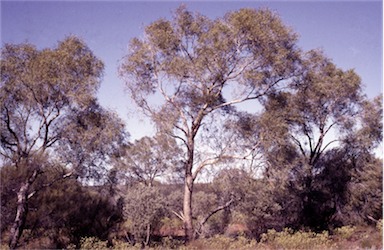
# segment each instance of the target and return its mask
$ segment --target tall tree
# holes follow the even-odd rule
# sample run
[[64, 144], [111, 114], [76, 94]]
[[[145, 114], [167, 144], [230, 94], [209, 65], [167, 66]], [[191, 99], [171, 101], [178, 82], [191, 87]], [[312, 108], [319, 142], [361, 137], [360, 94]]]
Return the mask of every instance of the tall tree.
[[[265, 106], [265, 111], [258, 119], [259, 137], [263, 139], [262, 147], [268, 162], [266, 176], [274, 177], [277, 183], [284, 183], [298, 195], [301, 203], [301, 224], [317, 229], [326, 227], [327, 221], [320, 219], [319, 207], [327, 201], [332, 203], [333, 212], [340, 212], [338, 201], [345, 195], [353, 166], [347, 161], [354, 161], [361, 151], [370, 152], [381, 136], [380, 117], [380, 109], [377, 103], [368, 101], [362, 93], [362, 85], [360, 77], [352, 70], [343, 70], [338, 68], [319, 51], [308, 51], [303, 62], [303, 73], [294, 88], [270, 95]], [[338, 185], [328, 186], [338, 178]], [[322, 191], [330, 189], [330, 193], [326, 194]], [[331, 219], [332, 213], [324, 216]], [[318, 188], [322, 185], [329, 185], [326, 187]]]
[[[95, 95], [98, 88], [102, 74], [103, 64], [81, 40], [75, 37], [69, 37], [58, 43], [57, 48], [37, 50], [32, 44], [23, 44], [17, 45], [7, 44], [2, 48], [1, 59], [1, 73], [0, 100], [1, 114], [0, 118], [1, 130], [1, 143], [0, 152], [3, 162], [7, 165], [11, 165], [19, 171], [25, 174], [17, 190], [17, 204], [15, 217], [10, 234], [10, 248], [15, 248], [22, 233], [28, 210], [28, 200], [39, 190], [32, 187], [38, 176], [42, 175], [46, 170], [57, 164], [60, 157], [59, 143], [72, 134], [76, 134], [75, 130], [65, 130], [72, 124], [82, 125], [73, 118], [80, 114], [98, 113], [88, 107], [95, 105]], [[62, 173], [60, 178], [64, 178], [74, 174], [77, 169], [73, 168], [73, 171], [66, 171]], [[66, 165], [67, 167], [74, 167], [74, 163]], [[82, 150], [93, 150], [91, 147]], [[51, 186], [47, 182], [44, 186]], [[74, 140], [82, 140], [75, 137]]]
[[[130, 41], [130, 51], [120, 67], [120, 74], [125, 80], [133, 100], [155, 123], [162, 131], [179, 140], [185, 150], [183, 218], [187, 240], [192, 240], [194, 236], [192, 217], [192, 198], [194, 181], [205, 167], [218, 162], [226, 154], [220, 153], [214, 157], [201, 155], [196, 158], [196, 149], [205, 145], [204, 141], [199, 139], [202, 130], [208, 133], [212, 122], [217, 123], [216, 119], [206, 120], [220, 114], [229, 114], [233, 105], [251, 100], [256, 100], [278, 88], [294, 76], [297, 69], [299, 52], [295, 44], [298, 36], [283, 24], [278, 16], [269, 10], [244, 9], [227, 13], [224, 17], [213, 20], [197, 13], [192, 13], [181, 6], [176, 11], [172, 21], [160, 19], [146, 27], [144, 39], [135, 38]], [[162, 103], [155, 103], [150, 100], [151, 95], [162, 97]]]

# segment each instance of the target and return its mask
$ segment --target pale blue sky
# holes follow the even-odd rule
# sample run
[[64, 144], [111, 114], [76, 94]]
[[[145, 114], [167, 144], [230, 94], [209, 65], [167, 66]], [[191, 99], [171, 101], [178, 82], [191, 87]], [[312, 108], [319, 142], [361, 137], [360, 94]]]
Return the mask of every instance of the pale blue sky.
[[[134, 110], [128, 95], [124, 93], [124, 85], [117, 75], [117, 70], [120, 60], [126, 54], [128, 41], [133, 37], [142, 36], [144, 27], [153, 21], [161, 17], [170, 18], [173, 11], [183, 2], [179, 1], [168, 2], [164, 1], [67, 1], [63, 2], [55, 1], [1, 1], [1, 43], [21, 43], [27, 41], [34, 44], [39, 48], [52, 47], [56, 45], [58, 41], [69, 35], [76, 35], [83, 39], [93, 51], [105, 64], [105, 74], [99, 93], [99, 100], [106, 107], [117, 111], [122, 118], [127, 121], [128, 130], [131, 134], [132, 139], [136, 139], [148, 133], [151, 129], [132, 114]], [[340, 67], [344, 69], [354, 68], [361, 77], [365, 86], [365, 91], [370, 98], [382, 93], [382, 1], [364, 1], [356, 2], [342, 1], [338, 2], [328, 1], [301, 1], [297, 2], [283, 1], [214, 1], [210, 2], [196, 1], [184, 1], [190, 10], [197, 11], [212, 18], [222, 16], [228, 11], [246, 7], [256, 8], [267, 7], [279, 14], [286, 25], [290, 26], [300, 35], [299, 46], [305, 50], [320, 48]]]

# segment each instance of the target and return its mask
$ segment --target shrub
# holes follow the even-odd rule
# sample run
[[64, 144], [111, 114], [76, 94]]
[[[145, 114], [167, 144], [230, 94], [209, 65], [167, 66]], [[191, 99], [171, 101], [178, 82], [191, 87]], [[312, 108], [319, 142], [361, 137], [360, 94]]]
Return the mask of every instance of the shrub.
[[234, 239], [220, 235], [217, 235], [213, 237], [208, 239], [206, 242], [208, 247], [212, 247], [214, 249], [229, 249], [229, 248], [231, 244], [234, 240]]
[[126, 242], [119, 240], [113, 239], [112, 242], [113, 245], [113, 249], [134, 249], [134, 247], [130, 244], [127, 242]]
[[381, 219], [379, 220], [378, 221], [376, 225], [376, 227], [379, 231], [381, 236], [383, 233], [383, 220]]
[[107, 247], [107, 241], [103, 241], [99, 239], [96, 237], [82, 237], [80, 241], [80, 249], [106, 249]]
[[125, 198], [124, 213], [125, 221], [124, 228], [134, 236], [134, 240], [138, 243], [148, 245], [152, 234], [154, 229], [158, 228], [160, 225], [160, 221], [163, 216], [165, 205], [165, 199], [163, 195], [161, 195], [160, 191], [154, 187], [150, 187], [140, 184], [134, 187], [131, 187], [129, 192], [125, 194]]
[[356, 227], [352, 226], [342, 226], [344, 227], [336, 228], [335, 231], [335, 235], [339, 236], [343, 239], [347, 239], [346, 240], [350, 239], [353, 234], [355, 233], [356, 229]]
[[240, 249], [244, 250], [249, 249], [255, 249], [257, 245], [257, 241], [253, 239], [251, 240], [243, 236], [238, 236], [235, 241], [233, 241], [229, 248], [230, 249]]
[[0, 249], [5, 250], [9, 250], [10, 249], [8, 245], [6, 243], [2, 242], [0, 244]]
[[182, 246], [184, 245], [184, 241], [182, 240], [175, 239], [171, 236], [167, 236], [167, 237], [162, 238], [162, 245], [160, 245], [166, 249], [178, 249]]
[[268, 230], [268, 232], [262, 235], [261, 240], [262, 245], [266, 243], [269, 247], [280, 249], [324, 249], [332, 247], [332, 243], [329, 237], [328, 232], [325, 231], [321, 233], [307, 232], [299, 231], [295, 232], [291, 229], [285, 229], [279, 233], [274, 230]]
[[193, 242], [183, 249], [189, 250], [196, 249], [241, 249], [239, 250], [255, 249], [257, 246], [257, 242], [254, 240], [250, 240], [242, 236], [240, 236], [236, 238], [232, 238], [221, 235], [216, 235], [216, 236], [206, 239], [200, 239]]

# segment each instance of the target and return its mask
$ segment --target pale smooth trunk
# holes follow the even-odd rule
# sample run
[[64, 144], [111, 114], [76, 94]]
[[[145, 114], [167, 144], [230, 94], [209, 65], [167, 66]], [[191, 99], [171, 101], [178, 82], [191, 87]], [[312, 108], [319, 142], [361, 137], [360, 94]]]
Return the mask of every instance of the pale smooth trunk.
[[186, 179], [185, 177], [184, 192], [183, 210], [184, 218], [184, 227], [186, 239], [187, 242], [193, 240], [194, 238], [194, 231], [192, 217], [192, 201], [193, 185], [193, 181], [192, 174], [187, 174]]
[[25, 220], [27, 212], [27, 199], [28, 183], [24, 183], [21, 187], [17, 194], [17, 203], [16, 216], [12, 227], [10, 233], [10, 241], [9, 245], [10, 249], [15, 249], [18, 243], [20, 237], [22, 233], [25, 222]]
[[144, 244], [144, 246], [148, 246], [149, 244], [151, 232], [151, 224], [148, 224], [147, 227], [146, 234], [146, 238]]
[[37, 176], [37, 171], [34, 171], [31, 177], [24, 182], [17, 193], [17, 205], [16, 214], [14, 222], [10, 231], [10, 235], [9, 244], [10, 249], [15, 249], [21, 236], [23, 231], [26, 218], [28, 211], [28, 194], [30, 186], [35, 180]]

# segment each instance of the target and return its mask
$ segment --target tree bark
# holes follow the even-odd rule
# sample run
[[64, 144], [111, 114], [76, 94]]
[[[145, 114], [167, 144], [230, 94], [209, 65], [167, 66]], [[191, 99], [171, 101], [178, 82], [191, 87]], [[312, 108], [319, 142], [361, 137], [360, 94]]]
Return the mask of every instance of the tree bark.
[[188, 173], [185, 178], [184, 191], [183, 211], [184, 217], [184, 227], [186, 239], [187, 243], [188, 242], [194, 239], [194, 231], [192, 217], [192, 202], [193, 186], [193, 182], [192, 173]]
[[10, 231], [10, 235], [9, 244], [10, 249], [15, 249], [21, 236], [23, 231], [26, 218], [28, 211], [28, 194], [30, 186], [35, 180], [37, 176], [37, 170], [35, 170], [31, 176], [22, 184], [18, 192], [17, 193], [17, 207], [16, 214], [14, 222]]
[[194, 240], [194, 229], [193, 225], [192, 206], [192, 201], [193, 189], [194, 179], [192, 171], [193, 167], [194, 159], [194, 139], [198, 129], [197, 130], [198, 126], [192, 125], [191, 133], [188, 137], [187, 158], [185, 165], [185, 171], [184, 194], [183, 207], [184, 229], [185, 233], [186, 241], [187, 242]]

